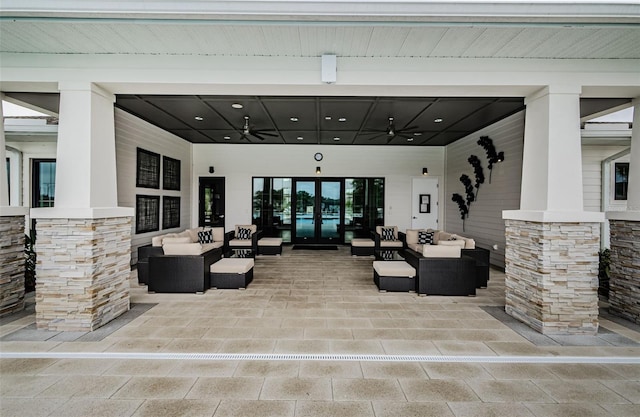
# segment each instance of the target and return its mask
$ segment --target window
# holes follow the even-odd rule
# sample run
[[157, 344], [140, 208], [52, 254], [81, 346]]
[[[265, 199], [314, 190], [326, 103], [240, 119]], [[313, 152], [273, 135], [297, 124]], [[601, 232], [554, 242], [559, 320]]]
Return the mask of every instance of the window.
[[54, 207], [55, 193], [56, 161], [55, 159], [34, 159], [32, 162], [32, 207]]
[[628, 185], [629, 163], [615, 163], [615, 184], [614, 186], [615, 200], [627, 200]]
[[375, 225], [384, 225], [384, 178], [347, 178], [345, 181], [345, 242], [348, 243], [354, 238], [364, 238], [369, 237], [371, 230], [375, 229]]
[[291, 178], [279, 178], [261, 177], [253, 179], [253, 221], [263, 233], [264, 236], [268, 236], [281, 237], [284, 242], [291, 242], [291, 202], [292, 182]]
[[[8, 158], [6, 158], [6, 162], [7, 178], [7, 188], [9, 196], [9, 199], [11, 199], [11, 193], [10, 182], [11, 184], [10, 177], [10, 159]], [[9, 200], [9, 205], [11, 205], [11, 203]]]

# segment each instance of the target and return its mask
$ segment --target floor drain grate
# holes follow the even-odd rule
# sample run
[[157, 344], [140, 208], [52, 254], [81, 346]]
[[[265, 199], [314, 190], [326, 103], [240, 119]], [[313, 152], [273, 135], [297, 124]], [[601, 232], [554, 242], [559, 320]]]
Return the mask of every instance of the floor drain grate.
[[461, 363], [563, 363], [634, 364], [640, 364], [640, 357], [607, 357], [567, 356], [462, 356], [440, 355], [383, 355], [323, 354], [257, 354], [235, 353], [141, 353], [119, 352], [1, 352], [0, 359], [17, 358], [79, 359], [141, 359], [164, 360], [197, 360], [220, 361], [350, 361], [373, 362], [438, 362]]

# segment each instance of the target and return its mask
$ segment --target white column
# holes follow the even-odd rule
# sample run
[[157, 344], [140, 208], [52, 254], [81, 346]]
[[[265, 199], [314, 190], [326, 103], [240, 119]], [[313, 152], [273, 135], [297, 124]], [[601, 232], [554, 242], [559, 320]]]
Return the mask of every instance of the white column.
[[1, 101], [4, 97], [4, 95], [0, 94], [0, 160], [2, 163], [2, 169], [0, 169], [0, 207], [4, 207], [9, 205], [9, 201], [8, 180], [5, 167], [6, 155], [6, 145], [4, 129], [4, 124], [3, 107]]
[[627, 203], [627, 211], [633, 212], [637, 215], [636, 219], [640, 221], [640, 98], [637, 98], [633, 101], [634, 107], [633, 126], [632, 133], [629, 171]]
[[603, 213], [585, 212], [583, 208], [580, 121], [580, 88], [576, 86], [550, 86], [525, 99], [526, 113], [520, 210], [504, 211], [503, 218], [510, 219], [536, 221], [588, 221], [603, 222], [604, 218]]

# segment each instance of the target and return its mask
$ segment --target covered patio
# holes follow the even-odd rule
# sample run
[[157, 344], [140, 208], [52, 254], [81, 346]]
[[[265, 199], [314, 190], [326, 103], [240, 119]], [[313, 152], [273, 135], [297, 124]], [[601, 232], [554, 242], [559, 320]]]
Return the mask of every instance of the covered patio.
[[0, 389], [2, 414], [81, 416], [257, 415], [290, 416], [312, 415], [389, 416], [393, 415], [450, 416], [488, 415], [545, 416], [570, 414], [631, 416], [637, 414], [640, 388], [640, 330], [637, 325], [610, 317], [600, 317], [600, 336], [546, 337], [497, 311], [504, 310], [504, 274], [494, 269], [487, 289], [479, 289], [476, 297], [421, 297], [408, 293], [379, 293], [372, 280], [371, 257], [351, 257], [347, 248], [329, 254], [310, 251], [293, 251], [288, 246], [281, 257], [262, 256], [257, 258], [254, 282], [245, 290], [210, 290], [203, 295], [148, 294], [144, 286], [138, 286], [134, 270], [130, 278], [132, 310], [101, 329], [87, 334], [36, 330], [34, 313], [0, 325], [2, 383]]

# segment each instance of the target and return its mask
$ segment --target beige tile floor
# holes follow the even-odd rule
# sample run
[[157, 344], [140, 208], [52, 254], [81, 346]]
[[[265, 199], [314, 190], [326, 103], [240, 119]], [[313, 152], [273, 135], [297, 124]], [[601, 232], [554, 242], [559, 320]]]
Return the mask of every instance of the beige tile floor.
[[[132, 272], [131, 303], [156, 303], [154, 307], [100, 341], [0, 341], [0, 416], [279, 416], [458, 416], [640, 416], [640, 348], [632, 346], [536, 346], [479, 307], [504, 305], [504, 274], [493, 270], [488, 288], [479, 290], [476, 297], [421, 297], [407, 293], [378, 293], [371, 279], [371, 258], [352, 258], [345, 247], [336, 252], [293, 251], [286, 247], [282, 257], [259, 257], [256, 261], [254, 282], [245, 290], [210, 290], [204, 294], [148, 294]], [[613, 322], [601, 319], [601, 326], [640, 343], [640, 333]], [[34, 315], [0, 326], [0, 337], [34, 323]], [[420, 355], [421, 360], [389, 361], [390, 355]], [[292, 355], [346, 355], [307, 361]], [[210, 354], [238, 354], [224, 361]], [[26, 358], [8, 358], [10, 353], [25, 353]], [[612, 363], [611, 358], [621, 358], [632, 363]], [[254, 358], [248, 354], [277, 356]], [[568, 363], [578, 358], [583, 363]]]

